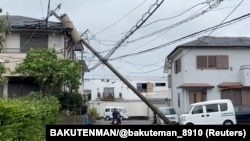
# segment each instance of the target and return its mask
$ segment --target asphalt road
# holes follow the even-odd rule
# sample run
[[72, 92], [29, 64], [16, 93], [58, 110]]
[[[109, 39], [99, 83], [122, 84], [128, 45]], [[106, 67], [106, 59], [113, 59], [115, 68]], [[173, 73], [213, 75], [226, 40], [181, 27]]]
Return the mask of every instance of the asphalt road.
[[[153, 125], [153, 121], [151, 120], [122, 120], [122, 125]], [[102, 120], [97, 120], [95, 124], [96, 125], [111, 125], [110, 122], [111, 124], [111, 120], [107, 120], [101, 119]]]
[[[122, 125], [153, 125], [153, 120], [151, 119], [149, 120], [122, 120]], [[111, 120], [107, 120], [101, 119], [102, 120], [97, 120], [95, 124], [93, 125], [111, 125], [110, 122], [111, 124]], [[250, 125], [250, 122], [240, 122], [242, 123], [237, 123], [237, 125]]]

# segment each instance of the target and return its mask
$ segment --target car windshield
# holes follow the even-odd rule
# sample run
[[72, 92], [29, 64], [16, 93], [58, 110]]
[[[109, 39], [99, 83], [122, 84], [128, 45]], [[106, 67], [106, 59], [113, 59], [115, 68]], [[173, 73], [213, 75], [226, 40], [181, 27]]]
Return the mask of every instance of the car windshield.
[[124, 109], [119, 109], [119, 112], [125, 113], [127, 111]]
[[189, 113], [193, 106], [194, 105], [190, 105], [188, 108], [188, 109], [185, 113], [185, 114]]
[[176, 112], [174, 108], [171, 108], [167, 109], [160, 109], [161, 112], [165, 115], [171, 115], [176, 114]]

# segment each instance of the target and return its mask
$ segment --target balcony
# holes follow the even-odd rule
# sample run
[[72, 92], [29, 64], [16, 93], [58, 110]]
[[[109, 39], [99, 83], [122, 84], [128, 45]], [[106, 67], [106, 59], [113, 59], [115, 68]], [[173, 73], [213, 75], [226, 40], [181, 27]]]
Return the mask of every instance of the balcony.
[[243, 86], [250, 86], [250, 65], [244, 65], [240, 67], [240, 79]]

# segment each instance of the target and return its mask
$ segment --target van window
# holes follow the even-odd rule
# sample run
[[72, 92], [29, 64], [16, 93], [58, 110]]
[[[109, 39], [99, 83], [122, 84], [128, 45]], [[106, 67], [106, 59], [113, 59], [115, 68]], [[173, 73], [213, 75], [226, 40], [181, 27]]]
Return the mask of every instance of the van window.
[[105, 112], [109, 112], [110, 110], [110, 108], [106, 108], [105, 111]]
[[192, 112], [192, 114], [196, 114], [203, 113], [203, 106], [195, 106]]
[[218, 112], [219, 111], [218, 106], [217, 104], [208, 104], [210, 105], [206, 105], [206, 109], [207, 113], [216, 112]]
[[119, 112], [125, 113], [127, 111], [124, 109], [119, 109]]
[[221, 111], [227, 111], [228, 110], [228, 106], [227, 103], [224, 103], [220, 104], [220, 107]]
[[165, 115], [172, 115], [176, 114], [176, 112], [174, 108], [171, 108], [167, 109], [160, 109], [161, 112]]

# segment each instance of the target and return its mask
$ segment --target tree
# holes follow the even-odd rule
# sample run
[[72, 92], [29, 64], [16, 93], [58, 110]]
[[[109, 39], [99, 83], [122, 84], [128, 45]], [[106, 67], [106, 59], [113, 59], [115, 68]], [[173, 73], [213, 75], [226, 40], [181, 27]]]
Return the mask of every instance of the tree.
[[66, 86], [69, 92], [73, 93], [78, 92], [79, 86], [81, 82], [79, 81], [82, 75], [82, 65], [77, 61], [66, 59], [60, 58], [58, 57], [55, 49], [53, 48], [49, 48], [51, 49], [32, 49], [27, 53], [23, 63], [20, 63], [16, 68], [16, 72], [22, 74], [22, 76], [29, 76], [34, 77], [37, 83], [40, 87], [42, 93], [45, 94], [51, 95], [53, 91], [64, 86]]
[[[4, 47], [3, 45], [4, 39], [3, 33], [2, 35], [1, 33], [9, 32], [10, 30], [10, 25], [8, 19], [8, 14], [4, 16], [0, 15], [0, 50], [1, 53]], [[0, 12], [1, 14], [1, 10], [0, 8]]]
[[[9, 31], [9, 24], [6, 24], [8, 20], [8, 16], [7, 15], [5, 16], [0, 16], [0, 48], [0, 53], [2, 52], [4, 45], [3, 47], [4, 38], [3, 34], [1, 34], [2, 33], [4, 33], [8, 31]], [[4, 62], [0, 62], [0, 84], [2, 83], [6, 83], [8, 79], [2, 75], [5, 73], [7, 69], [6, 67], [5, 69]], [[0, 14], [2, 10], [0, 7]]]
[[81, 108], [83, 103], [83, 99], [81, 94], [77, 93], [73, 93], [63, 92], [62, 94], [57, 96], [60, 102], [61, 106], [61, 110], [64, 110], [72, 112], [72, 113], [69, 114], [76, 114], [80, 115], [82, 113], [82, 109]]
[[7, 83], [8, 79], [3, 75], [6, 71], [8, 69], [4, 67], [3, 63], [0, 63], [0, 84]]

